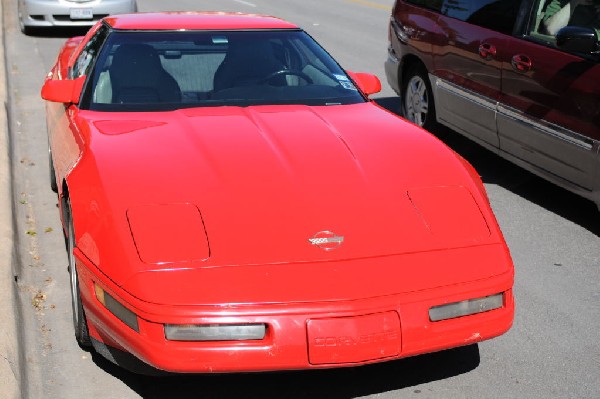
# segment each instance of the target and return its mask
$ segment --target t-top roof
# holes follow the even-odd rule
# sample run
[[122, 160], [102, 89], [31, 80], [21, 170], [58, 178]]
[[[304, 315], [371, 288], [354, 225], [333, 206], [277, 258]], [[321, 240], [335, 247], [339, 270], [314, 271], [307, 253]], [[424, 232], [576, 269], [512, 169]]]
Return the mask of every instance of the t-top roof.
[[115, 29], [132, 30], [227, 30], [250, 29], [289, 29], [298, 28], [298, 26], [284, 20], [271, 16], [252, 14], [217, 12], [158, 12], [156, 13], [138, 13], [117, 15], [113, 15], [105, 18], [106, 22]]

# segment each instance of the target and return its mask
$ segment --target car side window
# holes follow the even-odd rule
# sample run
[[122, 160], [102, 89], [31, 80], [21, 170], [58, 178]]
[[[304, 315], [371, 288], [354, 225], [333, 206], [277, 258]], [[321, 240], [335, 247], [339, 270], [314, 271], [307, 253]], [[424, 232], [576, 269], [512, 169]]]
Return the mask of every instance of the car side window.
[[444, 2], [444, 0], [407, 0], [408, 3], [425, 8], [435, 11], [440, 12], [442, 5]]
[[108, 34], [108, 29], [102, 25], [98, 30], [94, 36], [86, 44], [77, 58], [70, 72], [70, 78], [75, 79], [84, 75], [87, 75], [91, 68], [92, 64]]
[[553, 38], [560, 29], [566, 26], [577, 26], [596, 30], [596, 39], [600, 38], [600, 0], [536, 0], [533, 10], [529, 33], [530, 35], [544, 39]]
[[505, 34], [512, 35], [521, 0], [444, 0], [440, 12], [445, 15], [476, 25]]

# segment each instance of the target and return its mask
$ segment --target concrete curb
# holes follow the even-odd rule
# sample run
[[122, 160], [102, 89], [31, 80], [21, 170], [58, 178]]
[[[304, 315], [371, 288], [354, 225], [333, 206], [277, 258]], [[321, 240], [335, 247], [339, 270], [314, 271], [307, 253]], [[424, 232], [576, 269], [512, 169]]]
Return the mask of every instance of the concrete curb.
[[[0, 388], [0, 397], [8, 399], [15, 399], [20, 398], [20, 379], [19, 352], [17, 328], [18, 318], [16, 295], [16, 287], [14, 278], [13, 265], [15, 258], [14, 237], [12, 211], [13, 206], [11, 190], [11, 168], [9, 152], [10, 148], [8, 121], [8, 103], [6, 61], [4, 50], [4, 25], [3, 20], [0, 32], [0, 167]], [[0, 3], [0, 18], [5, 19], [1, 0]]]

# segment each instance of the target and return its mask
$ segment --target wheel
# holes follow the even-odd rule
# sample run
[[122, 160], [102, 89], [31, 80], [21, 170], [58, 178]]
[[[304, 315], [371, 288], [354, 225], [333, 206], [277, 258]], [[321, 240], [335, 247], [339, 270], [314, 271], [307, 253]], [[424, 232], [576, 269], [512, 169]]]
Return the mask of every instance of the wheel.
[[29, 36], [31, 36], [35, 35], [37, 31], [35, 30], [34, 29], [34, 28], [23, 25], [21, 27], [21, 31], [24, 35]]
[[85, 315], [82, 303], [74, 254], [75, 243], [74, 238], [74, 231], [70, 203], [67, 197], [64, 203], [65, 208], [66, 238], [66, 242], [68, 261], [68, 268], [70, 276], [71, 298], [73, 317], [73, 323], [76, 340], [81, 347], [90, 347], [91, 343]]
[[49, 165], [49, 170], [50, 186], [52, 190], [56, 193], [58, 192], [58, 188], [57, 184], [55, 171], [51, 149], [52, 148], [48, 147]]
[[304, 80], [309, 84], [313, 84], [313, 81], [308, 75], [303, 72], [298, 70], [293, 70], [284, 69], [277, 71], [270, 74], [266, 77], [260, 80], [258, 84], [261, 84], [269, 82], [273, 79], [280, 76], [295, 76], [299, 77]]
[[435, 106], [432, 91], [426, 71], [419, 65], [414, 65], [408, 69], [405, 78], [402, 93], [402, 110], [405, 118], [429, 131], [433, 130], [437, 124], [435, 112]]

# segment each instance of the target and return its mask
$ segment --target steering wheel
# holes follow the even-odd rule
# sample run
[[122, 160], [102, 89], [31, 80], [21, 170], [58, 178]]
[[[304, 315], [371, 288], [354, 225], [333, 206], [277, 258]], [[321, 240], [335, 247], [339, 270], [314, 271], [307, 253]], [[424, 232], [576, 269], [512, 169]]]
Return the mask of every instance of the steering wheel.
[[301, 71], [296, 70], [283, 69], [272, 73], [267, 76], [259, 81], [259, 85], [260, 84], [266, 83], [277, 77], [282, 76], [295, 76], [299, 77], [304, 80], [309, 84], [313, 84], [313, 80], [308, 75]]

